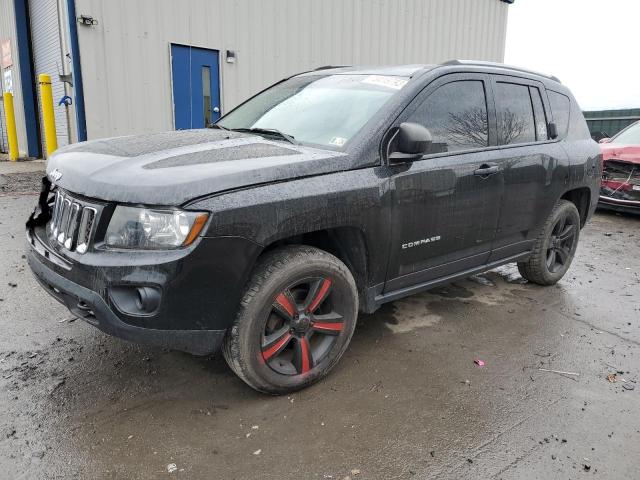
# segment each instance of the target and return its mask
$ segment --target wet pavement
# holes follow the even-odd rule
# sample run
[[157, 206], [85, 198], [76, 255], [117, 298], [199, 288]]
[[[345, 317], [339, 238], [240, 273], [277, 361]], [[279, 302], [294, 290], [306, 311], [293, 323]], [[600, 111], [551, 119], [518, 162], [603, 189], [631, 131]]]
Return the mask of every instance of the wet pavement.
[[[350, 348], [328, 379], [291, 396], [270, 397], [254, 392], [230, 372], [222, 358], [200, 358], [181, 353], [133, 345], [105, 335], [72, 316], [37, 286], [24, 260], [23, 224], [36, 199], [37, 174], [16, 179], [0, 170], [0, 183], [16, 185], [0, 191], [0, 478], [34, 478], [345, 479], [464, 479], [639, 478], [640, 466], [640, 218], [599, 212], [583, 232], [577, 256], [569, 273], [557, 286], [546, 288], [523, 283], [513, 265], [433, 291], [389, 304], [374, 315], [362, 315]], [[485, 361], [481, 369], [473, 360]]]

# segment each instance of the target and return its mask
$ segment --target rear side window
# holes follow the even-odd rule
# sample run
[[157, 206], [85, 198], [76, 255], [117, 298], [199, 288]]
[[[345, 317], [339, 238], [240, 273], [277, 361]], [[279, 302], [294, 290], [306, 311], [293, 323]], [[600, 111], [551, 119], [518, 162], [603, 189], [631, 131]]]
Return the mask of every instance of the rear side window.
[[536, 142], [536, 129], [532, 102], [528, 86], [510, 83], [497, 82], [496, 87], [496, 105], [497, 113], [498, 141], [500, 145], [506, 145]]
[[438, 88], [421, 104], [408, 121], [423, 124], [432, 134], [434, 147], [440, 152], [450, 152], [463, 150], [476, 149], [488, 146], [488, 123], [486, 97], [483, 82], [478, 80], [466, 80], [448, 83]]
[[536, 134], [537, 141], [543, 141], [548, 140], [547, 121], [543, 103], [539, 88], [534, 87], [530, 87], [530, 92], [534, 110]]
[[570, 116], [570, 110], [571, 106], [569, 97], [553, 91], [548, 91], [548, 96], [552, 111], [554, 120], [558, 129], [558, 133], [560, 138], [566, 137], [568, 131]]

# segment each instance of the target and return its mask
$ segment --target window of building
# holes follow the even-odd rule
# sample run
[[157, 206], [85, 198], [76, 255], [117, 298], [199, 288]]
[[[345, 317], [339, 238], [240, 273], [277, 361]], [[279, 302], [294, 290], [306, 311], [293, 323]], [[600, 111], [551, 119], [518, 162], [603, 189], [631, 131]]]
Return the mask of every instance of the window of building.
[[562, 138], [566, 137], [569, 128], [570, 110], [570, 99], [565, 95], [552, 91], [548, 91], [548, 96], [553, 114], [554, 121], [556, 124], [558, 131], [559, 137]]
[[479, 148], [488, 146], [488, 122], [485, 90], [483, 82], [478, 80], [459, 81], [446, 84], [438, 88], [421, 104], [408, 121], [422, 124], [432, 133], [434, 152], [449, 152]]
[[533, 108], [528, 86], [510, 83], [497, 82], [496, 87], [496, 101], [498, 136], [498, 141], [500, 145], [528, 143], [536, 141], [536, 132]]
[[213, 122], [212, 117], [213, 109], [212, 111], [211, 90], [211, 72], [209, 66], [203, 66], [202, 69], [203, 107], [204, 123], [205, 127], [210, 127]]

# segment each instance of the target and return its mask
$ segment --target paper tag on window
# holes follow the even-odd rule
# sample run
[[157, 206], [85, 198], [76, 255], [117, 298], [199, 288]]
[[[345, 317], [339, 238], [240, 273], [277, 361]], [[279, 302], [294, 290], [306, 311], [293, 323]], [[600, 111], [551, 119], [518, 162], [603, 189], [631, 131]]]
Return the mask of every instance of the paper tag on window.
[[402, 88], [408, 81], [406, 78], [390, 76], [371, 75], [362, 80], [362, 83], [386, 87], [398, 90]]
[[341, 147], [346, 143], [346, 138], [340, 137], [333, 137], [330, 142], [332, 144]]

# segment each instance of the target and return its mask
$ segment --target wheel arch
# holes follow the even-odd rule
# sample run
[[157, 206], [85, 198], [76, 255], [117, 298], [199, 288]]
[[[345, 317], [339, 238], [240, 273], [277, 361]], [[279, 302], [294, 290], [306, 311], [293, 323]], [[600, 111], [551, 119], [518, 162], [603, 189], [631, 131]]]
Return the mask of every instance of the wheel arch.
[[352, 273], [357, 287], [361, 309], [364, 307], [363, 303], [368, 285], [369, 267], [369, 253], [364, 232], [356, 227], [333, 227], [304, 233], [282, 238], [274, 241], [265, 247], [261, 254], [262, 255], [269, 251], [289, 245], [305, 245], [314, 247], [332, 254], [342, 261]]
[[587, 187], [581, 187], [579, 188], [573, 189], [566, 192], [562, 195], [561, 199], [571, 201], [576, 207], [580, 216], [581, 229], [584, 226], [587, 220], [591, 203], [591, 190]]

